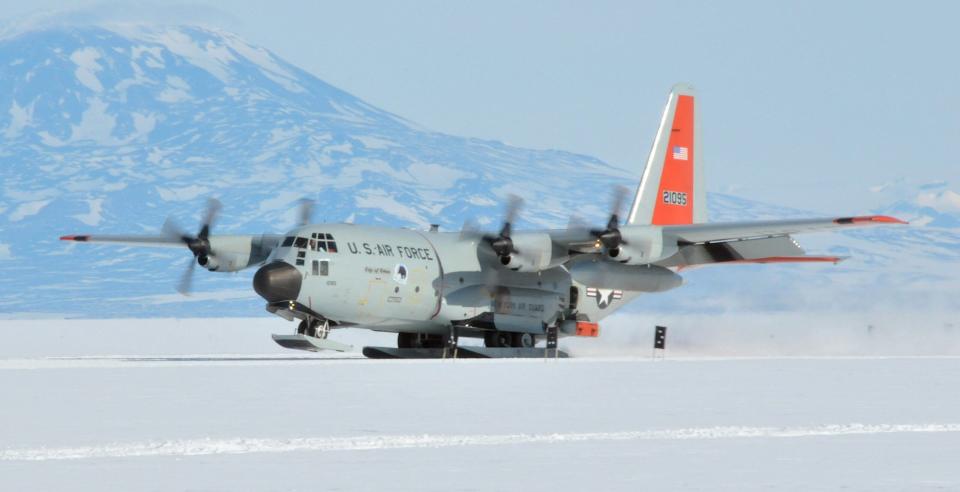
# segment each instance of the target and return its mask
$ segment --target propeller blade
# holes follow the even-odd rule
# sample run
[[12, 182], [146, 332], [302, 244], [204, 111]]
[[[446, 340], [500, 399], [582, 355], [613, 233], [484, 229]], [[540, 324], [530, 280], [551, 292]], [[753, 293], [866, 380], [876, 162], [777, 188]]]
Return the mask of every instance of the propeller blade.
[[189, 265], [182, 275], [177, 287], [177, 291], [182, 295], [189, 296], [190, 294], [195, 267], [197, 263], [196, 257], [192, 257], [190, 261]]
[[514, 223], [519, 211], [523, 204], [523, 199], [516, 195], [510, 194], [508, 197], [508, 201], [505, 208], [504, 221], [500, 234], [501, 237], [507, 238], [511, 235], [512, 229], [512, 224]]
[[222, 206], [217, 199], [209, 198], [200, 229], [196, 237], [185, 233], [169, 216], [165, 221], [161, 229], [164, 235], [175, 238], [184, 243], [193, 255], [187, 268], [182, 275], [175, 289], [183, 295], [189, 295], [191, 289], [193, 276], [199, 255], [213, 256], [213, 252], [210, 247], [209, 234]]
[[169, 216], [164, 223], [161, 230], [163, 234], [171, 238], [177, 239], [187, 244], [192, 238], [185, 233]]
[[604, 230], [595, 229], [590, 231], [609, 251], [614, 250], [627, 242], [623, 240], [619, 227], [620, 223], [620, 212], [628, 190], [622, 186], [618, 186], [614, 188], [611, 214]]
[[489, 293], [493, 296], [497, 291], [498, 287], [500, 287], [500, 270], [495, 268], [486, 269], [484, 275], [483, 273], [484, 286]]
[[312, 217], [314, 204], [313, 200], [307, 198], [303, 198], [299, 200], [298, 220], [298, 224], [301, 226], [309, 225]]
[[207, 203], [207, 208], [202, 223], [202, 225], [197, 237], [200, 239], [206, 239], [209, 235], [210, 230], [218, 215], [222, 205], [216, 198], [210, 198]]
[[460, 240], [473, 240], [484, 237], [476, 221], [472, 217], [465, 219], [460, 231]]
[[[619, 219], [620, 214], [623, 206], [624, 201], [629, 191], [625, 186], [616, 186], [614, 189], [614, 194], [612, 204], [611, 219], [615, 218]], [[615, 224], [617, 226], [620, 224], [618, 219]]]
[[568, 221], [567, 230], [574, 231], [590, 231], [590, 225], [581, 217], [575, 215], [571, 215]]

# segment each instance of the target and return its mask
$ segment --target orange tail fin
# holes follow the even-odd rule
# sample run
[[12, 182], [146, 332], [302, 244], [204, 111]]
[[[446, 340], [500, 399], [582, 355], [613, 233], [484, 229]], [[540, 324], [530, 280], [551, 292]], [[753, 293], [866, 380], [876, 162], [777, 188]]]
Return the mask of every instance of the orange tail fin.
[[651, 151], [627, 221], [628, 224], [675, 225], [707, 222], [706, 199], [697, 140], [699, 136], [697, 125], [695, 93], [689, 86], [677, 85], [672, 90], [662, 116], [660, 126]]

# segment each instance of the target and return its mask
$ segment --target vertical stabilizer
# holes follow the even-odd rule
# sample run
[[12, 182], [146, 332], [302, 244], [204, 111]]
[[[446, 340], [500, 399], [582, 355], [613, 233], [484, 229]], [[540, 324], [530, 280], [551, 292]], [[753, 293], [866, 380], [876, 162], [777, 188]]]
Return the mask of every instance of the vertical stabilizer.
[[707, 222], [706, 196], [698, 141], [700, 137], [698, 127], [695, 94], [693, 88], [685, 85], [675, 85], [671, 91], [651, 150], [626, 223], [634, 225], [675, 225]]

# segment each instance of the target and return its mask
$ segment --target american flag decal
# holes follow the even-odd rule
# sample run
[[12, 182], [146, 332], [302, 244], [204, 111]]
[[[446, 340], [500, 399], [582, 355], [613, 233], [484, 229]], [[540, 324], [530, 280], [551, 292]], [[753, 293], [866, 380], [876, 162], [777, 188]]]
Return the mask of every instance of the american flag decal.
[[672, 155], [673, 159], [677, 160], [681, 160], [685, 161], [688, 160], [688, 148], [681, 146], [674, 146], [672, 149]]

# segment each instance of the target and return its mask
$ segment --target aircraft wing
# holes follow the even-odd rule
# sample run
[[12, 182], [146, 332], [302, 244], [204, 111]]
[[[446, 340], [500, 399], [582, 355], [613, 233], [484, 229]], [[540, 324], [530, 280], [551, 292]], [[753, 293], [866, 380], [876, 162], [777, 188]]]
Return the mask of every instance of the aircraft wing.
[[181, 239], [165, 235], [68, 235], [66, 236], [61, 236], [60, 240], [67, 241], [101, 243], [110, 243], [152, 247], [183, 247], [184, 243]]
[[569, 251], [580, 253], [596, 253], [601, 251], [597, 242], [597, 238], [585, 228], [580, 228], [576, 229], [552, 230], [546, 231], [549, 235], [551, 240], [554, 244], [564, 248]]
[[743, 222], [664, 226], [664, 234], [676, 239], [680, 247], [678, 254], [658, 264], [662, 266], [685, 268], [714, 264], [729, 263], [797, 263], [820, 262], [838, 263], [846, 258], [837, 256], [808, 256], [788, 234], [816, 232], [855, 227], [889, 224], [906, 224], [906, 222], [888, 216], [859, 216], [838, 218]]
[[[134, 246], [159, 247], [183, 247], [184, 243], [182, 239], [165, 235], [98, 235], [73, 235], [61, 236], [59, 240], [79, 242], [124, 244]], [[271, 248], [276, 247], [283, 239], [284, 235], [268, 234], [261, 235], [225, 235], [211, 236], [210, 240], [215, 243], [222, 242], [255, 242]]]
[[764, 221], [715, 223], [663, 226], [664, 235], [675, 237], [680, 243], [705, 243], [782, 236], [790, 234], [807, 233], [876, 225], [893, 224], [906, 224], [906, 222], [887, 216], [858, 216], [852, 217]]

